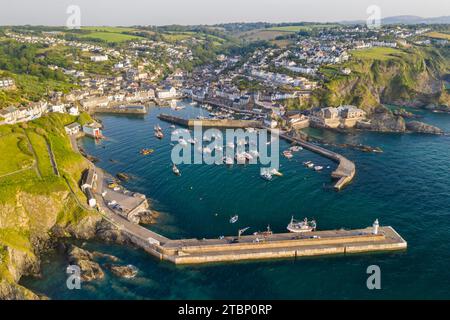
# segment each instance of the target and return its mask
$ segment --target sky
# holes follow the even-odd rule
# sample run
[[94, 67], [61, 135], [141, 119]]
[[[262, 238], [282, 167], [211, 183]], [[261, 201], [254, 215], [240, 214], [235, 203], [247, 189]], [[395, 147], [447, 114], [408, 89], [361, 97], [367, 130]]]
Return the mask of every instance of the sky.
[[401, 15], [415, 15], [423, 17], [430, 17], [450, 15], [450, 0], [294, 0], [12, 0], [0, 0], [5, 3], [0, 7], [0, 25], [65, 25], [69, 16], [66, 12], [69, 5], [79, 5], [81, 13], [81, 25], [87, 26], [98, 25], [158, 25], [179, 24], [183, 25], [202, 24], [213, 24], [231, 22], [299, 22], [304, 21], [319, 22], [351, 20], [366, 20], [369, 15], [365, 12], [370, 5], [379, 5], [382, 17]]

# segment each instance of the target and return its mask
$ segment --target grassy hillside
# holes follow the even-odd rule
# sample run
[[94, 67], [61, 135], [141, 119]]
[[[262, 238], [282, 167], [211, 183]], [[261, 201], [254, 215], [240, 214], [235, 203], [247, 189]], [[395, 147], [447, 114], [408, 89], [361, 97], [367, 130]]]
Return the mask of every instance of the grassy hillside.
[[[369, 111], [381, 103], [404, 104], [420, 106], [439, 102], [443, 94], [442, 87], [442, 77], [450, 71], [449, 60], [441, 50], [429, 48], [396, 49], [388, 48], [374, 48], [372, 49], [353, 51], [351, 61], [342, 66], [329, 66], [322, 68], [322, 72], [327, 76], [328, 80], [324, 83], [324, 88], [316, 91], [313, 101], [314, 105], [329, 105], [336, 106], [342, 104], [356, 104]], [[346, 67], [353, 71], [349, 76], [343, 75], [340, 70]]]
[[[47, 241], [51, 236], [51, 230], [56, 225], [65, 228], [72, 226], [76, 226], [79, 222], [92, 216], [96, 216], [96, 212], [87, 209], [85, 205], [86, 199], [78, 187], [82, 171], [89, 166], [87, 161], [80, 155], [72, 150], [70, 142], [64, 131], [64, 126], [75, 121], [76, 117], [60, 114], [51, 114], [26, 124], [4, 126], [0, 126], [0, 152], [2, 156], [0, 162], [0, 258], [0, 291], [0, 295], [9, 293], [13, 287], [19, 297], [34, 296], [16, 284], [22, 274], [36, 270], [38, 263], [38, 255], [42, 243]], [[49, 147], [54, 155], [60, 175], [56, 175], [50, 161]], [[86, 114], [81, 117], [86, 118]]]

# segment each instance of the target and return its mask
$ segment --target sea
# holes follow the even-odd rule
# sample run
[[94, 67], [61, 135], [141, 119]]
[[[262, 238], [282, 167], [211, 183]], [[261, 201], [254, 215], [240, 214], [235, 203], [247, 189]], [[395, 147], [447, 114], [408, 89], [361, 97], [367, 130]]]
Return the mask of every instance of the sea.
[[[298, 219], [306, 217], [316, 219], [319, 230], [368, 227], [378, 218], [381, 225], [394, 227], [409, 244], [405, 251], [272, 260], [181, 266], [158, 260], [139, 249], [130, 246], [107, 244], [95, 241], [75, 242], [86, 249], [116, 255], [123, 265], [133, 264], [139, 271], [134, 279], [117, 278], [106, 269], [103, 280], [82, 283], [80, 289], [69, 290], [67, 286], [66, 257], [59, 251], [49, 252], [42, 257], [42, 277], [23, 277], [21, 284], [53, 299], [444, 299], [450, 299], [450, 135], [400, 134], [355, 131], [346, 133], [306, 128], [308, 134], [327, 140], [327, 147], [342, 154], [356, 163], [357, 173], [353, 182], [340, 192], [333, 191], [330, 174], [337, 164], [305, 149], [295, 153], [293, 159], [286, 159], [281, 153], [291, 145], [280, 140], [280, 170], [284, 175], [267, 182], [260, 177], [260, 165], [233, 165], [179, 164], [181, 176], [175, 176], [172, 171], [170, 124], [156, 118], [161, 112], [187, 118], [207, 115], [207, 111], [184, 101], [178, 101], [177, 105], [186, 107], [179, 112], [167, 107], [151, 106], [147, 115], [96, 115], [104, 126], [103, 133], [106, 138], [99, 142], [87, 137], [79, 141], [87, 153], [99, 159], [98, 166], [114, 175], [120, 172], [128, 173], [132, 178], [124, 184], [127, 189], [145, 194], [148, 198], [152, 209], [160, 214], [156, 224], [146, 227], [170, 238], [213, 238], [238, 234], [238, 229], [249, 227], [247, 233], [266, 230], [268, 226], [275, 232], [284, 232], [292, 216]], [[406, 108], [421, 117], [420, 121], [435, 125], [450, 133], [450, 115]], [[367, 285], [369, 266], [379, 266], [381, 289], [370, 290]], [[336, 147], [340, 144], [360, 144], [383, 148], [383, 153], [367, 153], [355, 149]], [[302, 165], [307, 160], [324, 167], [324, 171], [316, 172]], [[154, 137], [153, 129], [158, 123], [166, 134], [162, 141]], [[143, 148], [155, 149], [153, 155], [143, 156], [138, 152]], [[229, 220], [234, 214], [239, 216], [238, 222], [232, 225]]]

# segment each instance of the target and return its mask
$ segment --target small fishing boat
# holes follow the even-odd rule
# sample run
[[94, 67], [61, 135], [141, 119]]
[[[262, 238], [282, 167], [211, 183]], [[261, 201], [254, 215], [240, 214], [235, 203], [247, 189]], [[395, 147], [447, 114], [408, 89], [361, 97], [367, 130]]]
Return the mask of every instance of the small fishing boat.
[[282, 176], [284, 175], [275, 168], [273, 168], [270, 170], [270, 174], [277, 176]]
[[159, 139], [161, 139], [165, 136], [164, 135], [162, 131], [156, 131], [155, 133], [155, 137]]
[[234, 215], [234, 216], [230, 218], [229, 222], [232, 224], [236, 223], [238, 221], [239, 217], [238, 215]]
[[233, 158], [229, 157], [224, 157], [224, 160], [225, 164], [229, 165], [233, 165], [234, 163], [234, 162]]
[[291, 159], [293, 156], [292, 152], [288, 150], [284, 150], [286, 151], [283, 151], [283, 155], [288, 159]]
[[154, 131], [162, 131], [162, 129], [158, 124], [154, 126]]
[[315, 166], [314, 169], [315, 171], [319, 171], [323, 170], [323, 166]]
[[267, 181], [271, 181], [273, 178], [272, 174], [268, 172], [264, 172], [260, 174], [261, 178]]
[[247, 160], [247, 159], [244, 154], [236, 154], [236, 157], [235, 155], [238, 164], [245, 164]]
[[149, 155], [153, 153], [155, 151], [152, 149], [145, 149], [145, 148], [141, 150], [140, 153], [142, 155]]
[[293, 146], [288, 149], [293, 152], [297, 152], [303, 149], [302, 147], [298, 146]]
[[172, 169], [172, 170], [175, 175], [179, 176], [181, 175], [180, 171], [175, 164], [173, 164]]
[[182, 146], [187, 146], [188, 144], [188, 142], [182, 138], [178, 140], [178, 143]]
[[294, 233], [300, 233], [316, 231], [315, 230], [317, 226], [315, 220], [308, 221], [307, 217], [302, 221], [298, 221], [293, 218], [295, 217], [292, 217], [290, 222], [287, 227], [287, 230]]
[[315, 167], [314, 166], [314, 163], [310, 161], [307, 161], [303, 163], [306, 167], [311, 168]]

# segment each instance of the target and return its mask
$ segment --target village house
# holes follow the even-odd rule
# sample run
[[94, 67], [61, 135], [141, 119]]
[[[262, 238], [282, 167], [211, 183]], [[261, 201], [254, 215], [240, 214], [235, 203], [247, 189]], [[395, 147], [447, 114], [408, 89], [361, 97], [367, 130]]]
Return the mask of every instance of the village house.
[[90, 57], [91, 61], [96, 62], [103, 62], [108, 60], [108, 56], [104, 55], [95, 55]]
[[157, 92], [157, 97], [160, 99], [173, 99], [177, 98], [177, 91], [174, 87], [168, 86], [170, 87], [165, 87], [162, 89], [158, 89]]
[[3, 89], [11, 89], [15, 87], [15, 83], [13, 79], [9, 78], [3, 78], [5, 79], [0, 79], [0, 90]]
[[310, 115], [310, 121], [311, 125], [322, 127], [335, 128], [350, 128], [355, 127], [358, 121], [364, 120], [366, 117], [366, 112], [354, 106], [349, 105], [345, 105], [337, 108], [333, 107], [322, 108], [313, 110]]
[[309, 127], [309, 118], [306, 116], [302, 114], [295, 114], [287, 117], [290, 125], [294, 128], [297, 129], [301, 129]]
[[109, 103], [109, 101], [108, 97], [101, 96], [99, 97], [89, 97], [80, 101], [81, 104], [84, 109], [87, 110], [91, 108], [98, 107], [107, 107]]
[[66, 126], [65, 125], [65, 130], [68, 135], [77, 135], [80, 131], [81, 129], [81, 125], [79, 123], [75, 122]]

